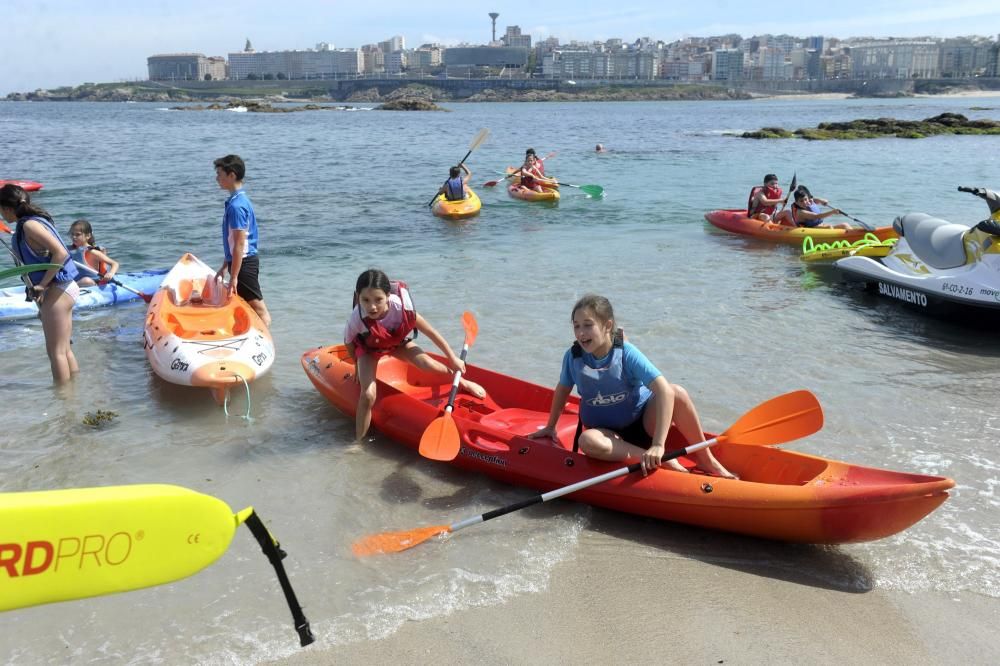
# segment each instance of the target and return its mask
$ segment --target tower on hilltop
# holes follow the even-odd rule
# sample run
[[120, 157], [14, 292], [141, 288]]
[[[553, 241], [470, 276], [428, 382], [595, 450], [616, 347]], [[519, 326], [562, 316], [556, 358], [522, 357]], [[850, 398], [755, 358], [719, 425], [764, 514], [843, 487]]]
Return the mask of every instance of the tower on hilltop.
[[495, 42], [496, 40], [496, 21], [500, 14], [496, 12], [491, 12], [487, 15], [489, 15], [492, 21], [492, 41]]

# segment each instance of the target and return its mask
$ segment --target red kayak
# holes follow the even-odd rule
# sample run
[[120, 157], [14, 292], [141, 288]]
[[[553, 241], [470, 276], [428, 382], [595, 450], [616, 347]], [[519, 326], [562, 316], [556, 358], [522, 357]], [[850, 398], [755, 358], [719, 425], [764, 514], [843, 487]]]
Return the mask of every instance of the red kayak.
[[[776, 448], [721, 443], [711, 449], [723, 465], [741, 477], [736, 481], [699, 473], [692, 460], [680, 458], [691, 474], [661, 470], [644, 478], [634, 473], [568, 495], [578, 501], [635, 514], [782, 541], [829, 544], [867, 541], [887, 537], [914, 525], [946, 500], [954, 482], [949, 478], [880, 470]], [[461, 448], [451, 464], [507, 482], [545, 492], [622, 468], [622, 463], [601, 462], [571, 449], [578, 418], [578, 399], [572, 397], [557, 426], [561, 444], [524, 437], [546, 423], [553, 390], [468, 364], [467, 377], [487, 389], [486, 399], [459, 393], [452, 416], [460, 434]], [[427, 374], [393, 357], [383, 357], [378, 368], [378, 397], [373, 410], [373, 424], [385, 434], [417, 451], [423, 430], [443, 412], [451, 387], [450, 381]], [[347, 415], [354, 416], [359, 392], [354, 376], [354, 365], [343, 345], [308, 350], [300, 359], [307, 375], [322, 395]], [[667, 450], [687, 445], [673, 428], [667, 441]]]
[[0, 180], [0, 187], [9, 184], [17, 185], [29, 192], [41, 190], [44, 186], [42, 184], [37, 182], [24, 180]]
[[718, 228], [735, 233], [774, 242], [792, 244], [801, 246], [805, 237], [810, 237], [819, 242], [831, 242], [841, 240], [852, 242], [862, 239], [868, 232], [874, 235], [881, 241], [897, 236], [891, 225], [870, 230], [860, 227], [849, 229], [838, 229], [826, 227], [794, 227], [762, 221], [748, 217], [745, 209], [711, 210], [704, 215], [705, 219]]

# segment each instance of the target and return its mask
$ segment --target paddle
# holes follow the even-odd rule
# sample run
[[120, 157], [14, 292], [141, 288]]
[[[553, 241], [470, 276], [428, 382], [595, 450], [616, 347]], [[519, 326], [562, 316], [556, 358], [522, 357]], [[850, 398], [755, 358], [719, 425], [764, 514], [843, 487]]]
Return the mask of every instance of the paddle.
[[[819, 430], [823, 423], [822, 410], [815, 396], [810, 391], [800, 390], [772, 398], [749, 411], [725, 432], [709, 440], [665, 453], [661, 461], [667, 461], [711, 446], [721, 441], [748, 446], [763, 446], [779, 444], [809, 435]], [[406, 531], [377, 534], [362, 538], [353, 544], [352, 549], [356, 556], [361, 556], [402, 551], [417, 545], [437, 535], [449, 533], [540, 503], [578, 491], [640, 470], [643, 465], [638, 462], [616, 470], [551, 491], [517, 503], [447, 525], [429, 526]]]
[[[452, 414], [460, 380], [462, 375], [461, 371], [455, 371], [454, 377], [446, 408], [443, 416], [436, 418], [425, 430], [421, 438], [419, 446], [419, 452], [422, 456], [435, 460], [448, 461], [452, 460], [458, 455], [460, 448], [460, 436]], [[462, 320], [466, 335], [460, 358], [464, 363], [469, 349], [474, 343], [478, 333], [478, 325], [471, 312], [465, 311]]]
[[604, 189], [602, 186], [593, 184], [577, 185], [560, 181], [558, 181], [558, 185], [579, 189], [592, 198], [603, 198]]
[[[483, 183], [483, 187], [495, 187], [499, 182], [504, 181], [520, 172], [520, 168], [507, 174], [501, 180], [493, 180]], [[557, 155], [558, 151], [553, 151], [538, 160], [543, 162], [548, 159], [552, 158]]]
[[789, 189], [781, 205], [776, 212], [774, 216], [772, 216], [772, 221], [777, 215], [777, 213], [782, 211], [785, 207], [789, 199], [793, 194], [797, 184], [797, 173], [793, 172], [793, 178], [790, 185]]
[[151, 302], [153, 295], [141, 292], [136, 289], [126, 285], [114, 278], [109, 278], [102, 275], [92, 267], [88, 265], [73, 260], [77, 267], [85, 271], [93, 277], [97, 277], [99, 280], [108, 282], [137, 295], [147, 304]]
[[240, 524], [245, 522], [274, 568], [291, 613], [302, 647], [315, 640], [281, 563], [286, 554], [250, 506], [234, 514], [223, 500], [178, 486], [159, 484], [26, 492], [0, 493], [0, 522], [4, 531], [0, 552], [0, 573], [4, 580], [4, 594], [0, 596], [0, 611], [140, 589], [175, 581], [194, 574], [218, 559], [228, 548]]
[[[488, 128], [482, 128], [477, 134], [469, 145], [469, 149], [467, 153], [458, 164], [457, 166], [460, 166], [468, 159], [472, 152], [488, 138], [490, 131]], [[435, 196], [426, 205], [431, 206], [437, 198], [439, 194], [435, 194]]]
[[8, 233], [9, 234], [13, 234], [13, 232], [10, 228], [5, 222], [4, 220], [0, 219], [0, 232]]
[[[845, 211], [838, 208], [841, 214], [855, 222], [859, 224], [863, 228], [868, 231], [871, 231], [875, 229], [875, 227], [861, 220], [850, 215]], [[837, 208], [828, 204], [827, 203], [826, 207], [832, 209]]]
[[0, 270], [0, 279], [4, 279], [11, 277], [24, 275], [31, 272], [40, 271], [44, 271], [61, 268], [61, 265], [57, 264], [46, 263], [45, 264], [22, 265], [11, 268]]

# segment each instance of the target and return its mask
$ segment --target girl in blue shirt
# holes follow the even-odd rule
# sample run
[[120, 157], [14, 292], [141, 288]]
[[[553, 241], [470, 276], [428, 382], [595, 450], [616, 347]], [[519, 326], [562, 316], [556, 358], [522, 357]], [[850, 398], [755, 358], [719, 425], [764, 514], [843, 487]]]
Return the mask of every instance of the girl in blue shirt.
[[[547, 426], [528, 436], [533, 438], [548, 437], [557, 440], [555, 426], [575, 385], [580, 396], [580, 419], [584, 429], [579, 437], [579, 447], [588, 456], [609, 461], [641, 460], [643, 475], [660, 467], [670, 424], [674, 423], [689, 445], [704, 441], [704, 431], [692, 400], [684, 388], [666, 381], [661, 372], [634, 346], [622, 339], [620, 328], [616, 329], [613, 309], [607, 298], [589, 293], [579, 300], [573, 308], [572, 319], [576, 342], [564, 355], [560, 379], [555, 389]], [[692, 455], [701, 470], [726, 478], [735, 478], [706, 448]], [[662, 463], [674, 471], [687, 471], [676, 459]]]

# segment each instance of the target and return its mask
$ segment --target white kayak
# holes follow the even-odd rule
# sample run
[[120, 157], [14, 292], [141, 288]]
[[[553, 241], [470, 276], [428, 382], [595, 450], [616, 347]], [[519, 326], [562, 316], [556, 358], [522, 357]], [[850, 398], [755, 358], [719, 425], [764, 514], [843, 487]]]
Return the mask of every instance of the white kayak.
[[216, 271], [188, 252], [167, 274], [149, 306], [144, 331], [144, 345], [147, 357], [155, 373], [166, 381], [181, 385], [208, 387], [217, 401], [222, 403], [227, 390], [235, 385], [247, 384], [268, 371], [273, 363], [275, 350], [269, 331], [252, 307], [238, 294], [230, 295], [226, 284], [216, 278]]

